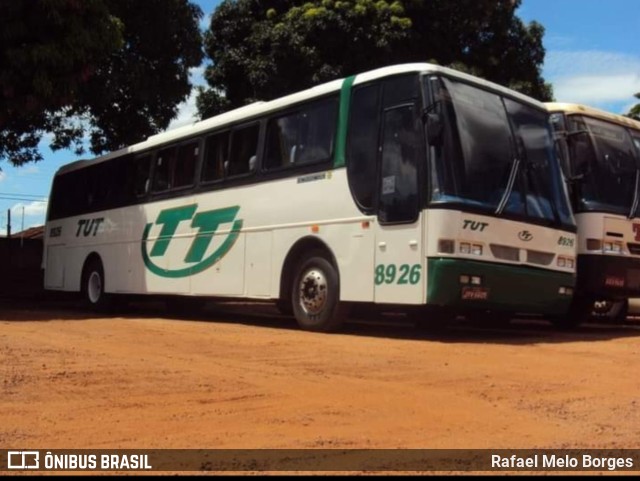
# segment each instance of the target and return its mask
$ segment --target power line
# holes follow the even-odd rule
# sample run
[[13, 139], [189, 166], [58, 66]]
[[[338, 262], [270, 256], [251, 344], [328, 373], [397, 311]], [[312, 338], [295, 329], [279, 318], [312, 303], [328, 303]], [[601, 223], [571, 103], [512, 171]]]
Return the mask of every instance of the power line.
[[49, 201], [45, 200], [42, 200], [34, 198], [13, 197], [1, 196], [0, 195], [0, 200], [6, 200], [22, 202], [42, 203], [46, 203]]
[[44, 195], [24, 194], [22, 193], [12, 193], [0, 192], [0, 196], [7, 196], [5, 195], [11, 196], [30, 197], [40, 198], [47, 197]]

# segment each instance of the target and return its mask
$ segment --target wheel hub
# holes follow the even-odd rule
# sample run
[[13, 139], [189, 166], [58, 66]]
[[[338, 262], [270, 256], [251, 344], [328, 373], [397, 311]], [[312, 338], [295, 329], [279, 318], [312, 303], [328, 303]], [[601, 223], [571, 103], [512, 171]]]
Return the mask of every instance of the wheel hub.
[[614, 303], [608, 300], [596, 300], [594, 303], [594, 313], [597, 314], [602, 315], [606, 315], [612, 308]]
[[317, 269], [309, 269], [302, 277], [299, 286], [299, 295], [301, 307], [309, 314], [318, 314], [325, 306], [327, 299], [327, 281], [323, 272]]
[[102, 291], [102, 281], [101, 277], [98, 272], [93, 271], [90, 275], [88, 280], [87, 291], [90, 302], [93, 304], [97, 303], [99, 301]]

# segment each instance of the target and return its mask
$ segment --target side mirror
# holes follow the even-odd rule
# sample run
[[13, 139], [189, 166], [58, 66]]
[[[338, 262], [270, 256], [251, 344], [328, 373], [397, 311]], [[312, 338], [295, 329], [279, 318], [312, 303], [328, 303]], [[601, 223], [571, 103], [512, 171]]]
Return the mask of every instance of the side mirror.
[[427, 139], [429, 146], [440, 146], [442, 143], [442, 137], [444, 126], [441, 118], [439, 114], [434, 112], [425, 113], [426, 117]]

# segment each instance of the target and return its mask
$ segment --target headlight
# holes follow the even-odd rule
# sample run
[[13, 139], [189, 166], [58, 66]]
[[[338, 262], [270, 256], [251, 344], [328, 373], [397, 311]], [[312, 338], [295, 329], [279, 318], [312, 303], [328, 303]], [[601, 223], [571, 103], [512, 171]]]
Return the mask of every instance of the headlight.
[[619, 254], [622, 253], [622, 244], [618, 242], [613, 242], [605, 241], [603, 247], [604, 252], [607, 252]]

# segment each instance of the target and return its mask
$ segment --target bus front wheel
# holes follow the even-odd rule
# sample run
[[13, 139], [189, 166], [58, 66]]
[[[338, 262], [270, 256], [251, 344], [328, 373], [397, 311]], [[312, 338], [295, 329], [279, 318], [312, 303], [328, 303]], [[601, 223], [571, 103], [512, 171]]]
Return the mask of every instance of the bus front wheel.
[[303, 329], [320, 332], [330, 332], [339, 329], [346, 316], [346, 307], [339, 299], [339, 276], [336, 267], [320, 253], [314, 253], [301, 260], [292, 287], [292, 302], [293, 312], [298, 323]]
[[94, 258], [88, 261], [83, 271], [82, 282], [82, 291], [85, 303], [93, 310], [101, 311], [105, 310], [110, 306], [109, 297], [104, 290], [105, 282], [103, 266], [100, 260]]
[[627, 318], [629, 306], [628, 299], [615, 301], [603, 300], [599, 300], [595, 301], [592, 314], [592, 319], [596, 321], [605, 322], [617, 325], [624, 324]]

